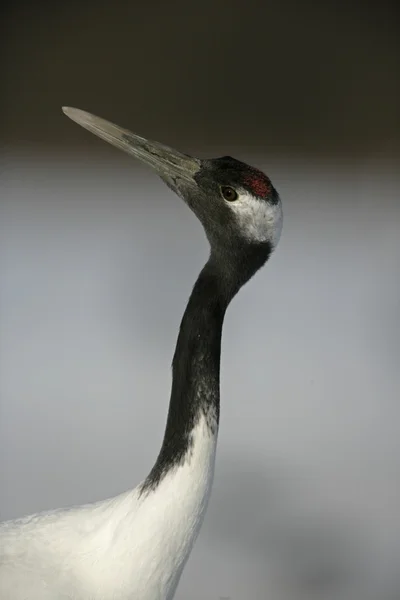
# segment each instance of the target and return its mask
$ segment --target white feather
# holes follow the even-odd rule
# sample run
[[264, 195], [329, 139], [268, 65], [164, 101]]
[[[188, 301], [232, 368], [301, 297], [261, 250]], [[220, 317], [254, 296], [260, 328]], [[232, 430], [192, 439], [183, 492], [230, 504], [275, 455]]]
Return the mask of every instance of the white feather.
[[192, 432], [192, 443], [183, 463], [166, 474], [156, 489], [139, 496], [140, 487], [111, 499], [75, 508], [44, 513], [0, 524], [0, 600], [171, 600], [185, 564], [202, 523], [213, 481], [216, 443], [216, 435], [212, 433], [203, 414]]
[[249, 241], [262, 242], [270, 242], [274, 248], [278, 244], [282, 229], [283, 215], [281, 202], [274, 204], [256, 197], [243, 189], [237, 190], [238, 198], [233, 202], [227, 202], [228, 205], [235, 214], [238, 224], [243, 236]]

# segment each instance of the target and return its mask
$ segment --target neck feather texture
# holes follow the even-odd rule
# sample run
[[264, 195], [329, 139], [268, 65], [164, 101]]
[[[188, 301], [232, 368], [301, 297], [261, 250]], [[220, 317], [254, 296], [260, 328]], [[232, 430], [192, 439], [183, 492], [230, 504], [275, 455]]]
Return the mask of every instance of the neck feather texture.
[[220, 399], [219, 383], [220, 379], [220, 362], [222, 329], [225, 312], [233, 293], [227, 292], [227, 288], [216, 267], [211, 260], [204, 267], [195, 284], [182, 319], [172, 366], [173, 378], [169, 409], [165, 434], [161, 450], [153, 468], [143, 485], [142, 492], [155, 489], [165, 474], [172, 468], [183, 463], [190, 447], [191, 439], [190, 435], [199, 418], [203, 414], [212, 433], [217, 433], [219, 419]]
[[222, 327], [226, 310], [231, 300], [239, 290], [269, 258], [272, 248], [268, 242], [242, 248], [237, 252], [223, 248], [212, 254], [200, 274], [195, 284], [182, 319], [172, 366], [173, 378], [169, 410], [164, 438], [160, 453], [152, 470], [142, 485], [142, 493], [154, 490], [169, 470], [184, 463], [192, 443], [191, 433], [203, 414], [210, 432], [216, 435], [218, 431], [220, 403], [220, 362]]

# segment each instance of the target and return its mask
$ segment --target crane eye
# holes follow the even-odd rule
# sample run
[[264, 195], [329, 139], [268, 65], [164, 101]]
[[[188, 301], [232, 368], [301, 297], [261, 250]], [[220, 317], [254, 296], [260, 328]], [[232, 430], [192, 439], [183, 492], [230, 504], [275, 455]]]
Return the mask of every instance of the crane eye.
[[229, 186], [222, 186], [221, 188], [221, 192], [224, 199], [230, 202], [237, 200], [238, 196], [236, 190]]

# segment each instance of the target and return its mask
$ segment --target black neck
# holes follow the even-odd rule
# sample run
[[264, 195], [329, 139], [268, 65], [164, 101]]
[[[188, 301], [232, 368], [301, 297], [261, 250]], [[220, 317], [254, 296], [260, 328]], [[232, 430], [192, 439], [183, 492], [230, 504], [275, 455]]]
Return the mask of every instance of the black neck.
[[202, 270], [195, 284], [182, 319], [172, 366], [173, 378], [169, 409], [165, 433], [161, 451], [155, 464], [144, 484], [144, 489], [154, 489], [165, 473], [172, 467], [182, 462], [189, 446], [191, 432], [202, 412], [206, 415], [210, 428], [216, 432], [218, 426], [220, 394], [219, 389], [221, 343], [222, 327], [226, 308], [230, 300], [221, 283], [221, 279], [210, 260]]
[[[155, 488], [169, 469], [183, 462], [190, 445], [190, 434], [201, 414], [205, 415], [211, 432], [216, 433], [218, 428], [220, 404], [220, 362], [222, 329], [226, 308], [233, 297], [241, 287], [262, 264], [258, 264], [252, 273], [247, 262], [242, 278], [238, 278], [238, 266], [221, 269], [219, 261], [211, 257], [202, 270], [195, 284], [182, 319], [172, 366], [173, 378], [169, 410], [164, 438], [160, 453], [154, 466], [142, 487], [142, 491], [148, 491]], [[271, 248], [266, 248], [263, 264], [269, 255]]]

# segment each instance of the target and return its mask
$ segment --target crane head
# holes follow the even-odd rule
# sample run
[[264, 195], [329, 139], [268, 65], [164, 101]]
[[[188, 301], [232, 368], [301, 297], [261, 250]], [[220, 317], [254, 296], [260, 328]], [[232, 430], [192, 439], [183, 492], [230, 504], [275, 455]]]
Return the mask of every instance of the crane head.
[[101, 118], [76, 108], [64, 107], [63, 112], [70, 118], [91, 132], [151, 167], [176, 194], [181, 197], [201, 221], [211, 246], [211, 255], [222, 256], [225, 261], [234, 261], [235, 265], [254, 259], [254, 268], [247, 264], [251, 271], [257, 270], [267, 259], [279, 241], [282, 225], [282, 208], [279, 196], [268, 177], [262, 172], [240, 161], [228, 156], [210, 159], [199, 159], [180, 152], [159, 143], [144, 138]]

